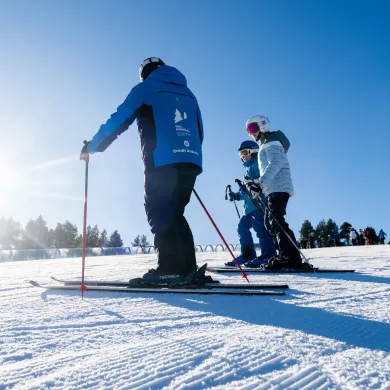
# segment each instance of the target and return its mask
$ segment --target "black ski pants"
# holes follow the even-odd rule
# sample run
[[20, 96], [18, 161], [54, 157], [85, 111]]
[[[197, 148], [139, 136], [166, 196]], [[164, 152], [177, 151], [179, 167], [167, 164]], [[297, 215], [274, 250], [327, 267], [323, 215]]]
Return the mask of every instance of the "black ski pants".
[[185, 206], [189, 203], [192, 191], [194, 187], [197, 175], [202, 171], [197, 165], [189, 163], [179, 163], [152, 169], [145, 172], [145, 208], [149, 224], [154, 235], [154, 245], [158, 250], [158, 270], [163, 273], [172, 273], [187, 274], [196, 267], [196, 260], [193, 236], [187, 221], [184, 216]]
[[298, 250], [286, 235], [285, 232], [291, 237], [296, 245], [296, 239], [293, 232], [284, 218], [286, 214], [286, 209], [289, 198], [289, 194], [285, 192], [274, 192], [267, 196], [268, 204], [268, 209], [265, 216], [266, 222], [266, 226], [270, 226], [271, 233], [277, 240], [280, 255], [291, 263], [291, 265], [296, 264], [301, 264], [302, 260]]

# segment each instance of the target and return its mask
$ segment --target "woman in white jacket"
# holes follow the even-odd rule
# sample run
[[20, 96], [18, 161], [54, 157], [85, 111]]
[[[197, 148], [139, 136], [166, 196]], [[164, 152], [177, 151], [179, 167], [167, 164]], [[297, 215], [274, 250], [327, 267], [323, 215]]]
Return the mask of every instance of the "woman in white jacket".
[[246, 124], [246, 129], [250, 136], [260, 144], [259, 157], [260, 178], [258, 183], [248, 183], [248, 188], [255, 197], [261, 189], [268, 202], [268, 211], [265, 216], [266, 220], [266, 226], [270, 226], [271, 234], [277, 239], [279, 250], [279, 255], [269, 260], [269, 268], [302, 268], [302, 259], [296, 245], [296, 240], [294, 234], [285, 220], [286, 209], [289, 198], [294, 194], [294, 190], [291, 176], [289, 163], [286, 154], [290, 146], [290, 143], [286, 136], [280, 131], [272, 131], [269, 127], [269, 118], [260, 115], [250, 117]]

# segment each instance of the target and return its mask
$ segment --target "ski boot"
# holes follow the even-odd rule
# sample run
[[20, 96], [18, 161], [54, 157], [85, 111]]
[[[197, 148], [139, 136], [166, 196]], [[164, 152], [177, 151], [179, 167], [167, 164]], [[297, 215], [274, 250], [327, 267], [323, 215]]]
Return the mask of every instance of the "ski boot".
[[269, 258], [267, 258], [263, 256], [260, 256], [256, 258], [245, 264], [245, 267], [252, 268], [261, 268], [263, 264], [268, 264]]
[[276, 270], [284, 268], [289, 268], [298, 269], [302, 268], [302, 261], [300, 258], [296, 260], [290, 259], [279, 254], [279, 255], [273, 257], [268, 260], [268, 264], [265, 264], [263, 268], [271, 270]]
[[210, 275], [205, 275], [205, 274], [207, 267], [207, 263], [205, 264], [188, 275], [187, 279], [187, 283], [191, 285], [201, 286], [206, 284], [207, 283], [218, 283], [218, 281], [214, 281]]
[[235, 261], [235, 260], [230, 261], [225, 263], [225, 266], [232, 267], [237, 267], [237, 263], [236, 262], [237, 261], [239, 264], [242, 265], [248, 262], [250, 262], [256, 259], [257, 258], [251, 259], [245, 258], [243, 257], [245, 256], [241, 255], [237, 257], [236, 257], [236, 261]]
[[143, 285], [181, 285], [187, 283], [187, 275], [185, 275], [173, 272], [164, 272], [158, 268], [156, 269], [151, 269], [145, 274], [144, 274], [142, 278], [137, 278], [129, 280], [129, 285], [132, 287]]

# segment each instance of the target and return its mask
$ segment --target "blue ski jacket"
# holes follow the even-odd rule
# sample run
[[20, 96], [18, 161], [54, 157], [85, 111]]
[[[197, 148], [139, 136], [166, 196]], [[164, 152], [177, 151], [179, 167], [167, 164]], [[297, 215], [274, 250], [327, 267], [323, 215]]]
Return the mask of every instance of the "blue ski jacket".
[[116, 112], [100, 128], [88, 145], [87, 151], [92, 154], [96, 152], [102, 152], [122, 133], [136, 120], [141, 142], [142, 156], [146, 171], [158, 167], [178, 163], [193, 163], [202, 168], [202, 150], [201, 145], [204, 137], [201, 113], [195, 96], [187, 86], [187, 82], [185, 76], [175, 68], [166, 65], [157, 69], [144, 81], [135, 86], [122, 104], [118, 107]]
[[[240, 200], [244, 200], [243, 215], [247, 215], [258, 209], [249, 198], [245, 191], [239, 190], [237, 193], [233, 192], [229, 192], [232, 199], [240, 201]], [[243, 163], [245, 168], [244, 181], [245, 177], [251, 180], [259, 179], [260, 173], [258, 163], [258, 158], [251, 158]]]

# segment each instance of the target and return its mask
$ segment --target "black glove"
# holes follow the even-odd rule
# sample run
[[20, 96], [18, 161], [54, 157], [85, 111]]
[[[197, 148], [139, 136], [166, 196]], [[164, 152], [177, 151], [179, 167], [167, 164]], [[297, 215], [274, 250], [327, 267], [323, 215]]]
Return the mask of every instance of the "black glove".
[[246, 180], [245, 182], [246, 188], [252, 196], [254, 198], [260, 197], [259, 196], [262, 191], [261, 188], [261, 180], [255, 179], [257, 180]]
[[235, 193], [230, 190], [229, 189], [228, 197], [229, 195], [229, 199], [231, 202], [235, 200], [240, 200], [240, 194]]
[[80, 160], [84, 160], [85, 162], [89, 161], [88, 145], [90, 141], [85, 141], [84, 139], [84, 145], [81, 151], [80, 156]]
[[239, 190], [244, 193], [248, 192], [247, 191], [246, 187], [242, 182], [241, 180], [237, 179], [235, 179], [235, 181], [238, 185], [239, 186]]

